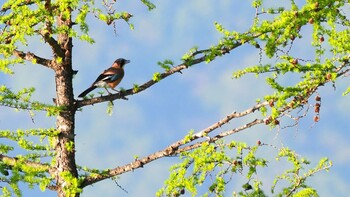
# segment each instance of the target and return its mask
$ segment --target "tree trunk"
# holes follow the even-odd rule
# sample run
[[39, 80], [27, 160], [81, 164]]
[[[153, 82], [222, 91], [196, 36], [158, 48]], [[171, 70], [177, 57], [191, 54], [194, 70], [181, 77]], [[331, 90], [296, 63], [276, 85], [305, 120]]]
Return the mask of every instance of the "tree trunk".
[[56, 164], [57, 172], [56, 176], [57, 180], [58, 196], [61, 197], [65, 197], [66, 195], [63, 190], [63, 187], [69, 187], [69, 182], [67, 186], [66, 181], [63, 176], [62, 172], [69, 172], [73, 177], [77, 178], [78, 176], [75, 160], [75, 145], [74, 122], [75, 116], [74, 101], [72, 89], [72, 81], [70, 76], [69, 78], [69, 73], [66, 73], [64, 69], [62, 72], [56, 73], [56, 79], [57, 97], [56, 101], [58, 106], [66, 106], [67, 108], [65, 109], [58, 115], [56, 124], [57, 128], [60, 132], [59, 136], [57, 138], [57, 142], [55, 150], [57, 155], [56, 156]]
[[[75, 159], [75, 135], [74, 131], [75, 123], [75, 112], [76, 112], [72, 81], [73, 77], [72, 60], [72, 38], [66, 32], [58, 35], [58, 42], [61, 49], [60, 54], [56, 53], [55, 69], [56, 91], [57, 95], [56, 100], [56, 105], [65, 107], [58, 115], [56, 123], [57, 128], [60, 132], [57, 138], [55, 150], [56, 152], [56, 164], [57, 172], [56, 176], [58, 193], [58, 197], [79, 196], [79, 192], [75, 190], [71, 190], [67, 193], [64, 188], [71, 188], [72, 179], [78, 179], [78, 174]], [[70, 18], [58, 17], [57, 22], [59, 26], [65, 25], [71, 28], [72, 23]]]

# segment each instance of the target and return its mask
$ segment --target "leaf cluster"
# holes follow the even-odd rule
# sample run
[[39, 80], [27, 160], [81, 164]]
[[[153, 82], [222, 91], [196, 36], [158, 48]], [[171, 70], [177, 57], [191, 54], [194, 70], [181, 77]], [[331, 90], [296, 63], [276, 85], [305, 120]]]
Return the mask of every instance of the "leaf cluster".
[[[261, 175], [259, 176], [258, 169], [267, 167], [268, 161], [257, 156], [257, 150], [263, 146], [270, 147], [259, 142], [254, 146], [248, 146], [246, 143], [231, 141], [228, 145], [221, 142], [213, 143], [204, 142], [201, 147], [191, 151], [182, 153], [181, 158], [182, 162], [171, 167], [170, 171], [171, 173], [169, 177], [165, 182], [165, 186], [157, 192], [157, 196], [179, 196], [188, 192], [193, 196], [198, 196], [198, 189], [200, 186], [209, 185], [202, 196], [208, 196], [212, 194], [216, 196], [225, 196], [226, 186], [232, 181], [237, 180], [237, 175], [243, 176], [247, 181], [242, 186], [242, 190], [233, 192], [233, 196], [242, 196], [246, 197], [259, 196], [267, 196], [262, 188]], [[277, 175], [272, 184], [271, 189], [271, 193], [276, 193], [276, 185], [280, 182], [286, 182], [277, 194], [277, 196], [302, 196], [305, 194], [310, 194], [310, 196], [318, 196], [317, 192], [306, 184], [307, 179], [319, 172], [324, 170], [328, 171], [332, 164], [327, 158], [321, 159], [316, 167], [307, 170], [307, 166], [311, 163], [305, 159], [299, 156], [293, 151], [282, 146], [277, 153], [276, 161], [280, 161], [285, 158], [292, 167], [291, 169], [286, 169], [281, 175]], [[211, 183], [206, 183], [207, 180], [211, 180]]]
[[[245, 143], [232, 141], [228, 144], [224, 144], [223, 142], [211, 143], [204, 141], [200, 147], [192, 151], [182, 153], [180, 157], [182, 162], [171, 167], [171, 173], [169, 177], [165, 182], [165, 186], [157, 192], [157, 196], [179, 196], [187, 191], [193, 196], [196, 196], [198, 192], [197, 187], [201, 186], [210, 178], [211, 182], [208, 187], [207, 192], [202, 196], [207, 196], [211, 194], [215, 194], [215, 196], [224, 196], [225, 192], [226, 186], [231, 180], [234, 174], [246, 172], [245, 176], [248, 182], [245, 186], [253, 179], [253, 175], [257, 172], [257, 167], [267, 167], [267, 162], [265, 159], [257, 157], [255, 154], [259, 146], [249, 147]], [[260, 191], [259, 184], [257, 181], [254, 187], [254, 191]]]
[[[53, 151], [54, 139], [58, 134], [57, 130], [52, 128], [53, 129], [35, 129], [23, 130], [19, 129], [15, 131], [5, 130], [0, 130], [0, 136], [6, 143], [0, 143], [0, 178], [1, 182], [5, 183], [9, 186], [1, 186], [4, 194], [11, 191], [17, 196], [22, 196], [18, 185], [20, 182], [28, 184], [31, 189], [37, 184], [43, 192], [46, 189], [52, 181], [52, 177], [48, 175], [50, 163], [49, 165], [50, 157], [54, 157], [55, 153]], [[14, 150], [19, 151], [14, 144], [14, 143], [26, 153], [24, 154], [18, 154], [14, 157], [8, 157], [2, 155], [10, 155]], [[34, 139], [34, 135], [38, 137], [39, 141]], [[48, 138], [49, 144], [44, 140]]]
[[[309, 97], [316, 92], [318, 88], [328, 83], [334, 84], [337, 79], [345, 75], [349, 69], [349, 45], [344, 41], [349, 39], [349, 20], [343, 12], [346, 6], [347, 1], [314, 1], [310, 0], [301, 6], [292, 1], [289, 8], [285, 7], [264, 7], [264, 0], [254, 1], [253, 5], [257, 11], [253, 25], [249, 31], [249, 33], [257, 37], [250, 39], [250, 43], [254, 44], [260, 51], [260, 64], [255, 66], [248, 67], [237, 71], [233, 74], [233, 78], [239, 78], [249, 73], [253, 73], [257, 76], [266, 76], [266, 83], [273, 89], [274, 93], [266, 96], [262, 99], [271, 103], [270, 123], [280, 116], [285, 110], [293, 110], [297, 108], [302, 108], [307, 102]], [[305, 60], [304, 57], [293, 55], [297, 49], [295, 44], [301, 44], [306, 45], [309, 41], [309, 46], [313, 48], [315, 55], [313, 59]], [[302, 39], [301, 31], [305, 28], [311, 28], [311, 40]], [[261, 63], [263, 52], [267, 58], [272, 58], [277, 63], [271, 64], [265, 64]], [[226, 37], [233, 35], [222, 27], [218, 29], [224, 33]], [[293, 83], [293, 80], [287, 80], [288, 76], [300, 79]], [[265, 110], [262, 115], [267, 115]]]
[[14, 92], [12, 91], [4, 85], [0, 85], [0, 106], [3, 106], [13, 108], [17, 110], [24, 110], [33, 112], [34, 111], [45, 111], [47, 112], [47, 116], [53, 116], [57, 115], [60, 111], [64, 109], [63, 105], [61, 107], [45, 104], [38, 101], [32, 101], [31, 97], [34, 92], [35, 92], [35, 88], [24, 88], [18, 92]]
[[279, 153], [276, 158], [278, 161], [285, 158], [288, 162], [292, 164], [292, 169], [287, 170], [280, 175], [275, 178], [273, 185], [271, 190], [274, 194], [276, 185], [279, 182], [287, 182], [289, 186], [282, 188], [282, 192], [277, 195], [280, 196], [291, 196], [293, 193], [293, 196], [318, 196], [317, 192], [312, 188], [306, 184], [306, 180], [317, 172], [326, 170], [328, 172], [333, 163], [326, 158], [321, 159], [316, 167], [308, 170], [305, 169], [305, 166], [311, 163], [306, 159], [297, 155], [296, 153], [288, 148], [281, 148]]

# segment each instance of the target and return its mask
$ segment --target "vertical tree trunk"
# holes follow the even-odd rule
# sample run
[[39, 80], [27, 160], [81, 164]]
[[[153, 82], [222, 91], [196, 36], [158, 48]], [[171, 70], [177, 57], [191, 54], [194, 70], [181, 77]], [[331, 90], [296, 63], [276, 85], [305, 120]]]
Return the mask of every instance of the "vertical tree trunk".
[[[69, 180], [64, 178], [62, 175], [68, 176], [72, 178], [78, 178], [78, 174], [75, 161], [75, 136], [74, 132], [75, 120], [75, 114], [76, 110], [74, 104], [74, 98], [72, 80], [73, 76], [72, 63], [72, 48], [73, 46], [71, 37], [66, 32], [58, 35], [58, 42], [62, 51], [62, 55], [56, 58], [55, 69], [56, 91], [57, 95], [56, 102], [57, 106], [63, 106], [64, 110], [58, 115], [56, 124], [57, 128], [60, 132], [59, 136], [57, 138], [55, 150], [56, 152], [56, 160], [57, 174], [56, 174], [58, 193], [58, 197], [64, 197], [68, 196], [63, 189], [71, 186]], [[57, 21], [59, 26], [65, 25], [71, 28], [72, 24], [71, 19], [60, 16]], [[72, 196], [79, 196], [79, 192], [74, 192], [69, 194]], [[57, 60], [61, 58], [62, 61]]]
[[[70, 185], [64, 179], [62, 172], [69, 172], [73, 177], [77, 178], [78, 176], [75, 160], [75, 145], [74, 122], [75, 116], [74, 101], [73, 96], [71, 79], [70, 74], [62, 70], [62, 72], [56, 73], [57, 104], [61, 106], [66, 106], [67, 108], [61, 112], [57, 118], [57, 127], [60, 132], [59, 136], [57, 137], [56, 152], [56, 161], [57, 175], [58, 197], [65, 197], [66, 195], [63, 190], [63, 187], [69, 187]], [[63, 66], [68, 66], [67, 64]]]

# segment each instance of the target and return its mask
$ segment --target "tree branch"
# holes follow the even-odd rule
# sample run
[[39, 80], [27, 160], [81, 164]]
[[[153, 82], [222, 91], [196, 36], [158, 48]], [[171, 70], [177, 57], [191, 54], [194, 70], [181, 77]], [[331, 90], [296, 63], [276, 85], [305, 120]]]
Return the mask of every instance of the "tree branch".
[[[50, 19], [47, 19], [45, 23], [45, 28], [38, 32], [50, 46], [54, 54], [62, 58], [63, 58], [65, 53], [59, 44], [52, 36], [53, 31], [52, 28], [52, 23]], [[52, 8], [51, 1], [49, 0], [45, 0], [45, 9], [49, 12], [51, 13], [55, 8], [53, 6]], [[51, 16], [47, 16], [45, 17], [49, 17]]]
[[235, 112], [234, 112], [230, 114], [225, 118], [212, 125], [205, 129], [193, 135], [194, 140], [199, 138], [207, 136], [207, 134], [216, 129], [227, 123], [234, 118], [238, 118], [243, 117], [249, 114], [253, 113], [257, 110], [264, 106], [268, 105], [268, 103], [266, 100], [265, 102], [257, 104], [251, 108], [239, 113]]
[[[219, 133], [213, 137], [208, 137], [208, 134], [226, 124], [233, 119], [243, 117], [247, 115], [251, 114], [258, 110], [262, 107], [269, 105], [269, 101], [265, 101], [262, 103], [256, 104], [256, 105], [246, 110], [239, 113], [235, 112], [228, 115], [224, 118], [210, 126], [194, 134], [187, 139], [185, 138], [175, 142], [164, 149], [160, 151], [151, 154], [147, 156], [125, 165], [109, 170], [106, 174], [102, 174], [90, 176], [86, 177], [81, 186], [84, 187], [109, 178], [131, 171], [135, 169], [140, 168], [149, 163], [160, 158], [179, 154], [185, 151], [189, 151], [199, 147], [205, 142], [209, 142], [212, 143], [227, 136], [237, 133], [258, 124], [268, 124], [266, 120], [271, 119], [270, 115], [264, 119], [255, 119], [239, 127]], [[306, 101], [317, 89], [318, 86], [309, 90], [307, 95], [303, 98], [298, 98], [304, 101]], [[294, 109], [289, 106], [285, 106], [279, 110], [281, 114], [278, 118], [285, 115], [281, 113]], [[206, 140], [200, 141], [193, 144], [192, 142], [200, 138], [206, 138]], [[188, 146], [182, 146], [188, 144]]]
[[[41, 171], [46, 171], [52, 174], [57, 170], [53, 168], [49, 165], [36, 162], [28, 161], [20, 161], [22, 162], [26, 165], [33, 168], [39, 168], [43, 170]], [[20, 160], [14, 157], [10, 157], [2, 154], [0, 154], [0, 161], [2, 162], [7, 161], [5, 162], [11, 166], [15, 166], [16, 163]]]
[[[119, 93], [103, 96], [93, 98], [89, 99], [79, 100], [76, 101], [76, 108], [78, 108], [83, 107], [87, 105], [91, 105], [107, 101], [112, 101], [118, 99], [125, 99], [126, 96], [136, 94], [143, 91], [157, 83], [163, 79], [175, 73], [180, 72], [185, 69], [189, 68], [189, 67], [203, 62], [206, 61], [206, 55], [203, 55], [203, 56], [178, 65], [172, 68], [165, 72], [160, 74], [159, 79], [161, 79], [157, 81], [152, 79], [140, 86], [136, 89], [130, 89], [123, 91]], [[238, 41], [230, 48], [225, 48], [221, 50], [219, 50], [219, 53], [215, 54], [215, 57], [223, 55], [230, 52], [232, 50], [242, 45], [242, 42]], [[206, 50], [195, 51], [192, 55], [192, 57], [199, 54], [207, 53], [211, 50], [208, 49]], [[187, 65], [190, 64], [190, 66]]]
[[240, 127], [235, 128], [218, 134], [215, 136], [211, 138], [209, 136], [206, 140], [198, 142], [197, 142], [194, 144], [189, 145], [184, 147], [182, 147], [175, 151], [175, 154], [179, 154], [183, 152], [192, 150], [201, 146], [202, 146], [203, 143], [207, 142], [212, 143], [229, 135], [240, 132], [241, 131], [249, 128], [258, 124], [260, 124], [264, 123], [264, 120], [260, 119], [256, 119], [252, 121], [243, 125]]
[[47, 29], [45, 30], [41, 30], [39, 33], [50, 46], [54, 54], [58, 56], [63, 58], [64, 57], [64, 53], [62, 49], [58, 43], [51, 35], [49, 32], [51, 31], [51, 25], [47, 23], [46, 26]]
[[52, 68], [52, 61], [48, 59], [47, 59], [37, 56], [34, 54], [30, 52], [28, 52], [26, 53], [15, 49], [13, 52], [14, 55], [24, 60], [30, 61], [34, 61], [39, 64], [40, 64], [49, 68]]
[[[87, 105], [91, 105], [107, 101], [110, 101], [118, 99], [125, 98], [125, 96], [136, 94], [150, 87], [159, 82], [160, 81], [150, 80], [149, 81], [140, 86], [139, 86], [137, 90], [133, 89], [129, 89], [118, 93], [104, 96], [97, 97], [89, 99], [79, 100], [76, 101], [76, 107], [79, 108]], [[177, 72], [179, 72], [184, 69], [188, 68], [185, 64], [181, 64], [160, 75], [160, 78], [163, 79]]]
[[[31, 0], [27, 0], [27, 1], [20, 3], [19, 6], [25, 6], [28, 5], [26, 6], [34, 4], [35, 2]], [[5, 12], [11, 9], [11, 7], [2, 7], [0, 11], [3, 12]]]
[[[194, 141], [199, 138], [206, 137], [208, 133], [209, 133], [227, 123], [231, 120], [235, 118], [239, 118], [255, 112], [255, 111], [268, 104], [268, 102], [263, 102], [265, 103], [258, 104], [240, 113], [234, 112], [230, 114], [221, 120], [210, 126], [202, 130], [191, 136], [187, 142], [183, 139], [177, 141], [173, 143], [164, 149], [137, 160], [128, 164], [110, 170], [105, 174], [100, 174], [86, 177], [81, 186], [81, 188], [109, 178], [131, 171], [135, 169], [140, 168], [149, 163], [160, 158], [169, 156], [176, 155], [182, 152], [194, 149], [201, 145], [205, 141], [198, 142], [194, 144], [185, 147], [179, 148], [182, 146], [190, 143]], [[251, 127], [257, 124], [265, 123], [263, 122], [265, 121], [256, 119], [240, 127], [224, 132], [206, 140], [210, 142], [214, 142], [224, 137]]]

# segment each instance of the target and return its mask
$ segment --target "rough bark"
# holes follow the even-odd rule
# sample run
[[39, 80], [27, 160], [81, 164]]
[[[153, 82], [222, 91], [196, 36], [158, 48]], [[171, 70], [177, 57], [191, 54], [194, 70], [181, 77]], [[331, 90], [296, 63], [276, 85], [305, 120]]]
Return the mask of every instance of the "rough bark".
[[[61, 172], [70, 173], [73, 177], [78, 178], [78, 174], [75, 159], [75, 146], [74, 148], [75, 140], [74, 127], [76, 107], [75, 107], [72, 80], [73, 76], [72, 63], [72, 40], [67, 33], [62, 33], [58, 35], [58, 42], [64, 54], [59, 53], [55, 53], [57, 60], [61, 58], [61, 61], [56, 61], [54, 68], [55, 72], [56, 92], [57, 94], [56, 105], [65, 107], [58, 115], [56, 123], [57, 128], [60, 132], [57, 138], [55, 150], [56, 152], [56, 169], [57, 167], [56, 175], [58, 194], [59, 197], [65, 197], [67, 196], [63, 188], [69, 184], [63, 177]], [[58, 17], [58, 25], [66, 25], [71, 27], [72, 23], [70, 18], [66, 19], [62, 17]], [[79, 196], [78, 192], [75, 196]]]

